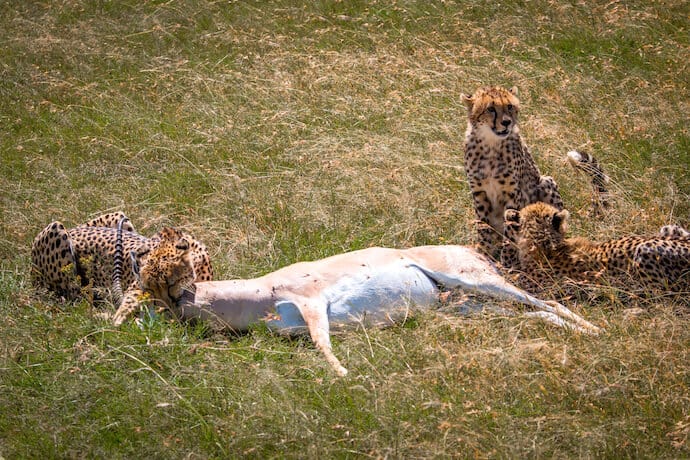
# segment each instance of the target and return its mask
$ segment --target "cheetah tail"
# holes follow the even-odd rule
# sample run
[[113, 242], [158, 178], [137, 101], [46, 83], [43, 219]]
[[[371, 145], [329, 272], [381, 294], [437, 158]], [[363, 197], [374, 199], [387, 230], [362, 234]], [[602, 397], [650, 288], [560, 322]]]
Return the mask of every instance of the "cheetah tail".
[[608, 185], [610, 181], [609, 176], [605, 174], [599, 161], [589, 153], [583, 153], [573, 150], [567, 153], [567, 157], [568, 161], [573, 167], [582, 171], [590, 177], [592, 188], [592, 205], [595, 212], [599, 211], [601, 208], [605, 208], [609, 206], [609, 194]]
[[114, 303], [117, 307], [121, 304], [123, 297], [123, 293], [121, 283], [124, 262], [123, 227], [124, 223], [130, 221], [127, 217], [123, 215], [118, 222], [116, 237], [114, 258], [112, 279], [113, 287], [113, 297]]

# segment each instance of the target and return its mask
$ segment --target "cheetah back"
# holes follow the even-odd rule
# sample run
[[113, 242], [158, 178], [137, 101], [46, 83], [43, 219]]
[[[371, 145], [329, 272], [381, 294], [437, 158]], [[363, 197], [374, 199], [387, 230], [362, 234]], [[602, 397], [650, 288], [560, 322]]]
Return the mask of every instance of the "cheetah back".
[[122, 230], [128, 232], [137, 233], [131, 222], [123, 212], [117, 211], [119, 212], [106, 213], [88, 221], [78, 226], [79, 227], [102, 227], [117, 228], [121, 225]]

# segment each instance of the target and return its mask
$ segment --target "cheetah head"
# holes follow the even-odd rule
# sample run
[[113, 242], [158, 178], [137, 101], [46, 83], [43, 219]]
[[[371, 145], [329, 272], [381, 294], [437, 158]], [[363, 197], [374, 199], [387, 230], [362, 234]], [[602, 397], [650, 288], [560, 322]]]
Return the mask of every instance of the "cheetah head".
[[518, 123], [519, 101], [517, 97], [517, 87], [508, 90], [501, 87], [494, 86], [478, 88], [472, 96], [463, 95], [462, 99], [468, 110], [468, 129], [495, 136], [500, 139], [508, 137], [512, 133], [518, 134]]
[[173, 307], [186, 288], [192, 285], [195, 277], [190, 248], [190, 243], [180, 230], [168, 227], [164, 227], [157, 235], [156, 241], [143, 244], [132, 255], [135, 268], [138, 273], [140, 288], [151, 296], [160, 307]]
[[539, 202], [527, 206], [519, 212], [519, 235], [517, 239], [518, 247], [521, 253], [525, 251], [533, 256], [544, 257], [556, 250], [564, 243], [567, 226], [567, 221], [569, 214], [567, 210], [560, 211], [551, 205]]

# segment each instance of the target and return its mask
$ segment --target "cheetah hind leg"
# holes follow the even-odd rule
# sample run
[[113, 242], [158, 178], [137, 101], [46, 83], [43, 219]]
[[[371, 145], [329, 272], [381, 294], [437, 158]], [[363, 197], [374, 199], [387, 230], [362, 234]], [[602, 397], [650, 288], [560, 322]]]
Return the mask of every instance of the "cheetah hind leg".
[[31, 256], [31, 277], [34, 286], [39, 289], [43, 288], [66, 300], [74, 300], [79, 297], [81, 290], [80, 278], [77, 272], [77, 264], [71, 240], [65, 227], [60, 221], [54, 221], [42, 230], [36, 237], [32, 245]]

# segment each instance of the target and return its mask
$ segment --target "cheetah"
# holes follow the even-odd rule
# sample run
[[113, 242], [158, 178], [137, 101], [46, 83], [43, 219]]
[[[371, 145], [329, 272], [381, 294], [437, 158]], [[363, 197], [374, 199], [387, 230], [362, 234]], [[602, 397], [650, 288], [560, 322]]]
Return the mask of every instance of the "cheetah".
[[510, 267], [515, 263], [515, 249], [504, 239], [504, 213], [506, 209], [521, 209], [530, 203], [544, 202], [563, 210], [563, 203], [556, 183], [552, 177], [542, 176], [520, 135], [518, 121], [520, 103], [517, 97], [517, 88], [506, 89], [498, 86], [478, 88], [472, 96], [466, 95], [461, 96], [468, 110], [468, 122], [464, 147], [464, 165], [475, 208], [480, 249], [495, 259], [500, 259], [503, 265]]
[[[109, 301], [118, 307], [114, 320], [119, 324], [138, 308], [139, 299], [150, 297], [155, 303], [170, 307], [177, 294], [179, 284], [212, 280], [213, 274], [210, 258], [204, 245], [190, 236], [172, 228], [165, 228], [150, 239], [138, 234], [123, 213], [117, 212], [104, 215], [71, 229], [67, 229], [60, 221], [52, 222], [38, 234], [33, 243], [31, 252], [32, 268], [32, 280], [35, 287], [52, 292], [65, 300], [85, 298], [91, 303]], [[191, 275], [191, 280], [187, 281], [189, 274], [181, 276], [186, 269]], [[127, 286], [123, 294], [121, 286]]]
[[603, 242], [593, 242], [584, 238], [566, 238], [568, 212], [543, 203], [527, 205], [522, 211], [506, 210], [505, 221], [511, 223], [512, 238], [516, 241], [518, 255], [520, 279], [519, 284], [526, 289], [536, 292], [551, 288], [559, 281], [574, 285], [589, 285], [606, 284], [629, 291], [686, 293], [690, 292], [690, 234], [683, 228], [674, 225], [663, 227], [659, 235], [646, 237], [640, 236], [628, 236]]
[[[209, 261], [205, 248], [200, 254], [200, 243], [173, 227], [165, 227], [147, 242], [131, 252], [132, 271], [135, 279], [124, 294], [117, 285], [114, 290], [120, 294], [122, 299], [112, 319], [115, 325], [119, 326], [135, 313], [149, 300], [155, 306], [175, 314], [177, 310], [177, 302], [186, 290], [193, 290], [194, 281], [211, 280], [210, 275], [196, 275], [194, 257], [199, 257], [206, 262], [201, 263], [210, 270], [210, 264], [204, 265]], [[114, 281], [121, 276], [124, 269], [123, 248], [124, 244], [123, 233], [118, 231], [115, 252]]]

